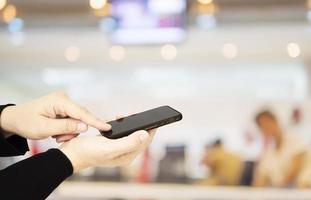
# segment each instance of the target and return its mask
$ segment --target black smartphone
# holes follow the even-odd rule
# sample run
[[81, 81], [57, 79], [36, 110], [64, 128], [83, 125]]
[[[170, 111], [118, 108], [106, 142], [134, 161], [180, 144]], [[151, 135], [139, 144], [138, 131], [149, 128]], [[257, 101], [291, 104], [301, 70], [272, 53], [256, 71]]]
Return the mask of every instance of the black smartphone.
[[129, 135], [136, 131], [141, 130], [149, 130], [153, 129], [172, 123], [182, 120], [182, 114], [176, 110], [168, 106], [163, 106], [153, 109], [149, 110], [129, 116], [118, 120], [108, 122], [113, 128], [109, 131], [100, 131], [101, 135], [106, 137], [110, 139], [116, 139], [124, 137]]

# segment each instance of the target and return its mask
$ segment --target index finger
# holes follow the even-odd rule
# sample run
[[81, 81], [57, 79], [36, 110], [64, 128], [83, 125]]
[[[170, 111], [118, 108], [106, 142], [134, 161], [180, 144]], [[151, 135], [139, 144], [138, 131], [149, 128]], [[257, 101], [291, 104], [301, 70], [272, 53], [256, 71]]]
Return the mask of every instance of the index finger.
[[97, 117], [85, 108], [83, 108], [69, 99], [65, 99], [63, 103], [65, 113], [70, 117], [81, 121], [91, 126], [100, 130], [107, 131], [111, 129], [111, 125], [108, 124], [102, 120]]

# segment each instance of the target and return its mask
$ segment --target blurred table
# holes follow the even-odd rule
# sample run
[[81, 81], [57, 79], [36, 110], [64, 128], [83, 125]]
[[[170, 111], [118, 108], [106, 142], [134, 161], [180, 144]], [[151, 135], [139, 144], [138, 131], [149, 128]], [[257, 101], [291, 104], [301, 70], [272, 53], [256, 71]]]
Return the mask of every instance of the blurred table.
[[231, 187], [212, 187], [193, 185], [165, 184], [146, 184], [124, 183], [87, 182], [65, 182], [54, 192], [48, 200], [93, 199], [169, 199], [183, 199], [192, 200], [190, 199], [219, 200], [311, 200], [311, 190], [280, 189], [264, 188]]

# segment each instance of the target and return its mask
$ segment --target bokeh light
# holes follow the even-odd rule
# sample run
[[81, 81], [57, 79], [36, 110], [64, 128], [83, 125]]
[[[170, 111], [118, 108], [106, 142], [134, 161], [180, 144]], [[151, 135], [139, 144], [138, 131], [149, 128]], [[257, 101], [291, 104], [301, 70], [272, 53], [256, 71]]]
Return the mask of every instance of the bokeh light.
[[168, 45], [164, 45], [161, 49], [161, 55], [164, 60], [174, 60], [177, 56], [177, 49], [174, 45], [166, 44]]
[[24, 22], [23, 19], [17, 18], [13, 19], [8, 25], [8, 29], [11, 33], [15, 33], [20, 32], [22, 31], [24, 26]]
[[101, 9], [106, 5], [107, 1], [108, 0], [90, 0], [89, 3], [90, 7], [94, 9]]
[[201, 29], [208, 29], [215, 28], [217, 25], [217, 21], [214, 15], [206, 14], [201, 14], [203, 15], [198, 15], [196, 18], [196, 22], [197, 26]]
[[65, 57], [67, 61], [71, 62], [75, 62], [79, 59], [80, 55], [80, 48], [76, 46], [70, 46], [66, 48], [65, 53]]
[[216, 13], [217, 11], [218, 13], [218, 6], [213, 3], [209, 3], [211, 4], [199, 4], [197, 8], [198, 15], [199, 14], [204, 14], [215, 15]]
[[3, 11], [3, 18], [4, 22], [9, 23], [16, 17], [17, 13], [16, 7], [13, 5], [8, 5]]
[[299, 56], [301, 52], [299, 45], [296, 43], [288, 43], [287, 46], [287, 52], [290, 57], [295, 58]]
[[7, 0], [0, 0], [0, 10], [1, 10], [6, 6]]
[[124, 59], [125, 57], [125, 51], [124, 47], [117, 45], [115, 45], [111, 47], [109, 53], [111, 59], [115, 61], [120, 61]]
[[209, 4], [213, 2], [213, 0], [198, 0], [199, 3], [204, 4]]
[[227, 43], [223, 45], [222, 52], [225, 58], [232, 59], [236, 57], [238, 53], [238, 49], [236, 45], [232, 43]]
[[105, 17], [107, 18], [101, 18], [103, 19], [99, 20], [99, 23], [98, 24], [99, 28], [102, 32], [109, 33], [116, 29], [118, 24], [116, 20], [110, 17]]

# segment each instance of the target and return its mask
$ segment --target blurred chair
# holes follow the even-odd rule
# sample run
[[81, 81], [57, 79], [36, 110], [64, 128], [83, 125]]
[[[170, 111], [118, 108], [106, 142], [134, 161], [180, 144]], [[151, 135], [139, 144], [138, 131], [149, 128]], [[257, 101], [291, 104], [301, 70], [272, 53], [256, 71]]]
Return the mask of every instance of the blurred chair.
[[170, 146], [166, 147], [166, 154], [164, 158], [160, 161], [159, 166], [159, 172], [156, 180], [159, 182], [176, 183], [186, 183], [189, 181], [187, 175], [186, 177], [185, 162], [185, 147], [186, 146], [183, 145], [179, 146]]

